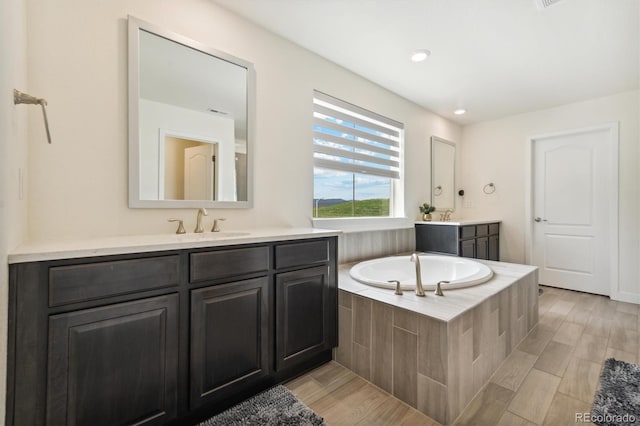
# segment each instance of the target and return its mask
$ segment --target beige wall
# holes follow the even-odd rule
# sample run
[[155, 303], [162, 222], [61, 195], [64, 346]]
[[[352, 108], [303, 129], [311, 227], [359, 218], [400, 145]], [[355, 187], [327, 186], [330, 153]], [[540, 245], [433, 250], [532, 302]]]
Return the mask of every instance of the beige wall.
[[168, 217], [183, 217], [188, 229], [195, 221], [195, 210], [128, 209], [127, 202], [127, 86], [126, 18], [129, 14], [254, 63], [257, 77], [257, 123], [254, 156], [255, 200], [254, 209], [225, 211], [227, 229], [272, 226], [309, 226], [312, 212], [312, 93], [317, 89], [405, 123], [406, 129], [406, 205], [408, 215], [413, 218], [418, 215], [417, 204], [429, 197], [428, 140], [434, 134], [453, 141], [459, 140], [459, 127], [307, 51], [229, 13], [207, 0], [157, 1], [153, 0], [93, 2], [29, 0], [29, 27], [33, 29], [29, 47], [29, 67], [31, 87], [50, 101], [50, 120], [54, 142], [52, 146], [43, 145], [41, 123], [35, 121], [31, 126], [29, 235], [32, 240], [172, 232], [174, 226], [165, 222]]
[[[13, 88], [30, 93], [27, 83], [27, 54], [26, 9], [24, 0], [3, 0], [0, 4], [0, 424], [4, 424], [5, 415], [7, 332], [7, 299], [8, 281], [7, 252], [22, 242], [26, 235], [27, 218], [26, 186], [24, 199], [19, 198], [18, 183], [20, 171], [27, 173], [27, 119], [33, 120], [42, 127], [42, 118], [40, 110], [33, 106], [21, 105], [13, 106]], [[39, 140], [44, 144], [46, 140]]]
[[[505, 118], [464, 127], [462, 136], [461, 183], [465, 190], [465, 206], [462, 212], [466, 217], [494, 217], [503, 219], [501, 242], [501, 260], [519, 263], [525, 263], [525, 195], [527, 190], [525, 179], [525, 160], [529, 137], [544, 134], [592, 126], [610, 122], [619, 122], [619, 292], [629, 294], [626, 299], [640, 304], [640, 272], [637, 266], [640, 255], [640, 190], [639, 109], [640, 92], [635, 91]], [[482, 186], [489, 182], [495, 182], [496, 192], [492, 195], [483, 195]]]

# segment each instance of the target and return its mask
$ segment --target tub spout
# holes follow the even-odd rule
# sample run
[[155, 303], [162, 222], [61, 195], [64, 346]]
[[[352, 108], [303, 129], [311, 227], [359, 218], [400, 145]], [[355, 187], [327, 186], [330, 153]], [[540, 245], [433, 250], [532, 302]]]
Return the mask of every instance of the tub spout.
[[419, 257], [417, 253], [413, 253], [410, 258], [411, 261], [415, 263], [416, 269], [416, 296], [423, 297], [427, 296], [426, 295], [423, 288], [421, 277], [421, 269]]

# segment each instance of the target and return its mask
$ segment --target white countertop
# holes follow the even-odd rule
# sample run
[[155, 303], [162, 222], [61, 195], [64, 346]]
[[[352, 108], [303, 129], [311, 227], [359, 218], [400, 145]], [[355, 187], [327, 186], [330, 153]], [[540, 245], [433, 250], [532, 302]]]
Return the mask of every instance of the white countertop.
[[475, 286], [458, 289], [444, 290], [444, 296], [435, 296], [432, 291], [427, 292], [427, 297], [417, 297], [413, 290], [405, 290], [403, 295], [395, 295], [393, 289], [386, 289], [370, 286], [359, 282], [351, 278], [349, 271], [357, 262], [340, 265], [338, 275], [339, 289], [361, 296], [411, 311], [447, 322], [461, 314], [478, 305], [485, 300], [506, 288], [521, 278], [536, 271], [537, 267], [526, 265], [472, 259], [489, 266], [495, 274], [488, 282]]
[[261, 243], [282, 240], [291, 240], [335, 236], [340, 235], [340, 231], [311, 228], [274, 228], [272, 229], [259, 229], [244, 231], [207, 232], [203, 233], [138, 235], [100, 238], [81, 240], [58, 241], [25, 243], [9, 253], [8, 260], [9, 264], [64, 259], [147, 252], [244, 244]]
[[462, 226], [467, 225], [473, 225], [495, 223], [499, 223], [502, 221], [498, 219], [459, 219], [461, 220], [443, 221], [417, 221], [414, 223], [419, 224], [442, 225]]

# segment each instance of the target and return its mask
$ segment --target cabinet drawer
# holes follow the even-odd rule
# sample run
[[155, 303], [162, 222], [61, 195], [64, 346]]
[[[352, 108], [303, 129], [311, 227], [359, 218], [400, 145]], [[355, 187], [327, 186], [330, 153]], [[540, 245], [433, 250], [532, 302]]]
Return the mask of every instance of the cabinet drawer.
[[494, 234], [498, 234], [499, 232], [500, 224], [498, 223], [488, 224], [489, 228], [489, 234], [493, 235]]
[[178, 285], [180, 273], [179, 255], [167, 256], [77, 265], [54, 267], [49, 268], [49, 306], [51, 307], [147, 290]]
[[479, 236], [487, 236], [489, 233], [489, 225], [485, 224], [481, 225], [477, 225], [476, 228], [476, 235]]
[[194, 253], [190, 254], [190, 283], [217, 279], [265, 271], [269, 270], [269, 248], [266, 246], [262, 247], [257, 247]]
[[316, 241], [296, 243], [277, 245], [275, 251], [276, 269], [291, 267], [309, 265], [326, 262], [329, 260], [329, 247], [327, 239], [326, 240]]
[[461, 239], [472, 238], [476, 236], [476, 227], [472, 225], [473, 226], [464, 226], [460, 227], [460, 237]]

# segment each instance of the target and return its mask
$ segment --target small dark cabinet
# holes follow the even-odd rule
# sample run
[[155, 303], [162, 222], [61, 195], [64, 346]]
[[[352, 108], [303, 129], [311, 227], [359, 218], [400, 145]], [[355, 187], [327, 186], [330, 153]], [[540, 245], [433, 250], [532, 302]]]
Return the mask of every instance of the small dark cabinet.
[[89, 426], [133, 424], [144, 425], [161, 424], [175, 417], [177, 412], [178, 340], [178, 294], [170, 295], [50, 316], [49, 322], [50, 337], [48, 356], [46, 425], [85, 425]]
[[489, 255], [488, 238], [486, 237], [476, 238], [476, 253], [474, 257], [480, 259], [489, 259]]
[[491, 260], [499, 260], [499, 235], [490, 235], [488, 238], [488, 259]]
[[415, 225], [416, 249], [418, 251], [489, 260], [499, 261], [499, 229], [500, 223], [490, 223], [465, 225], [434, 223], [419, 223]]
[[477, 249], [476, 241], [473, 239], [469, 240], [465, 240], [460, 242], [460, 257], [476, 258], [476, 247]]
[[329, 266], [321, 266], [276, 275], [276, 369], [279, 370], [296, 364], [334, 346], [333, 331], [335, 324], [335, 310], [331, 303], [331, 294], [329, 286]]
[[268, 277], [252, 279], [208, 287], [192, 291], [191, 298], [190, 407], [194, 408], [210, 401], [227, 397], [232, 393], [248, 387], [259, 378], [269, 373], [269, 365]]

